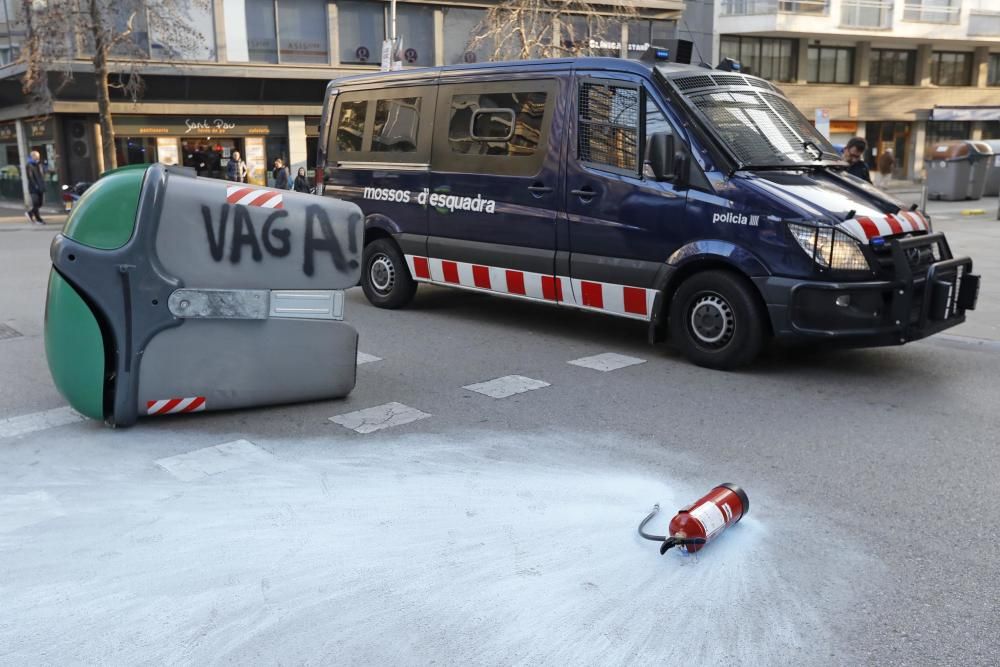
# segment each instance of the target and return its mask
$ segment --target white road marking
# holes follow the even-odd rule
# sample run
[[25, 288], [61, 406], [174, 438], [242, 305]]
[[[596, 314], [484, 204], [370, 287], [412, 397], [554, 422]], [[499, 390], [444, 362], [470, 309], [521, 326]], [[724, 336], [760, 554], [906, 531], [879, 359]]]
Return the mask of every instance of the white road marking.
[[465, 386], [463, 388], [495, 398], [505, 398], [517, 394], [549, 386], [547, 382], [517, 375], [511, 375], [484, 382]]
[[61, 505], [48, 493], [44, 491], [35, 491], [25, 494], [0, 496], [0, 532], [9, 532], [22, 527], [65, 515]]
[[182, 481], [193, 481], [256, 463], [266, 463], [273, 459], [272, 455], [244, 439], [238, 440], [200, 449], [187, 453], [155, 460], [156, 464]]
[[86, 418], [68, 406], [45, 411], [17, 416], [4, 419], [0, 419], [0, 438], [13, 437], [85, 420]]
[[329, 418], [330, 421], [362, 434], [370, 433], [382, 429], [401, 425], [429, 417], [429, 414], [397, 402], [393, 402], [361, 410], [339, 415]]
[[611, 371], [634, 365], [645, 363], [647, 360], [614, 353], [603, 353], [596, 355], [590, 356], [570, 361], [566, 363], [605, 372]]
[[362, 365], [362, 364], [380, 361], [382, 360], [382, 358], [359, 351], [357, 353], [357, 365]]

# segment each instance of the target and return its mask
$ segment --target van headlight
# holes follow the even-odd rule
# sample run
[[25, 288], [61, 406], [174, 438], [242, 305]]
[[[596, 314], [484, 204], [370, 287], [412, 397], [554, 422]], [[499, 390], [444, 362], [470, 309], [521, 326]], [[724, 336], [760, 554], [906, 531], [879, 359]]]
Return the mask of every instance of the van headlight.
[[836, 270], [857, 271], [870, 269], [869, 265], [856, 240], [842, 231], [828, 227], [817, 227], [788, 223], [789, 231], [805, 252], [815, 260], [821, 267]]

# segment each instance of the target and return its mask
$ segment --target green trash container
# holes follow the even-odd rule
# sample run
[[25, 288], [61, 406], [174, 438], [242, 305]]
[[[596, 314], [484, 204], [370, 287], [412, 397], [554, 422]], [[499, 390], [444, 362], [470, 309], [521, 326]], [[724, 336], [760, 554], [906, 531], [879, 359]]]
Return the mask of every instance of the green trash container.
[[87, 416], [117, 426], [130, 426], [140, 417], [237, 408], [341, 397], [354, 389], [358, 332], [343, 321], [344, 292], [359, 282], [363, 221], [358, 206], [333, 199], [196, 177], [192, 170], [156, 164], [122, 168], [105, 174], [81, 198], [51, 248], [53, 267], [49, 281], [45, 328], [46, 355], [54, 382], [71, 406]]

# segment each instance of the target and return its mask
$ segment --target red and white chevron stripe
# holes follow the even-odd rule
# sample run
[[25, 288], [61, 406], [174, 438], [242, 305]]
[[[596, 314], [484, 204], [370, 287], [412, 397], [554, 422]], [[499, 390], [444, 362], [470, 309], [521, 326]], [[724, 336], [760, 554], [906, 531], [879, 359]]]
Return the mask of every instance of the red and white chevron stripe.
[[147, 415], [154, 416], [183, 413], [198, 412], [205, 410], [206, 406], [206, 401], [205, 397], [189, 397], [187, 398], [177, 398], [165, 399], [154, 401], [147, 401]]
[[412, 276], [418, 281], [492, 292], [520, 298], [538, 300], [556, 304], [604, 312], [630, 318], [649, 320], [656, 292], [652, 289], [576, 279], [484, 265], [410, 255], [405, 256]]
[[930, 231], [930, 227], [925, 217], [918, 211], [901, 211], [897, 214], [887, 214], [883, 216], [860, 216], [840, 223], [838, 227], [862, 242], [881, 236], [889, 236], [912, 232]]
[[278, 191], [242, 186], [227, 186], [227, 203], [266, 208], [279, 209], [283, 209], [283, 195]]

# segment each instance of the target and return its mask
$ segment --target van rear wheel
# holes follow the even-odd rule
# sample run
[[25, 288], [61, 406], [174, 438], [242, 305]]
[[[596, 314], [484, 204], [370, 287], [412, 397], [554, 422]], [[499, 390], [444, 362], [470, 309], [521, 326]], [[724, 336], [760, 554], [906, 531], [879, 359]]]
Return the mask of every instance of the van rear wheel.
[[740, 277], [726, 271], [707, 271], [690, 276], [678, 289], [671, 302], [669, 327], [672, 340], [684, 353], [687, 358], [697, 365], [711, 368], [728, 370], [744, 366], [752, 362], [760, 352], [765, 338], [765, 315], [752, 286]]
[[417, 283], [412, 279], [404, 258], [397, 245], [390, 239], [380, 238], [367, 245], [363, 254], [362, 288], [368, 300], [377, 307], [391, 309], [403, 307], [411, 301], [417, 288]]

